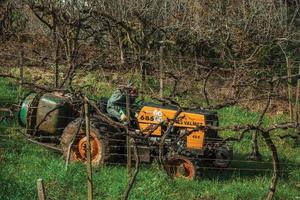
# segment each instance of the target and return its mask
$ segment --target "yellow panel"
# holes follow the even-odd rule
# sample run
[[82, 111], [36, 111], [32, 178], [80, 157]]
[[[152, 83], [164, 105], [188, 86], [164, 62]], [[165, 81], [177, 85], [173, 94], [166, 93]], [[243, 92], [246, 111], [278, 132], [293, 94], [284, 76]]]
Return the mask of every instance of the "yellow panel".
[[[173, 119], [175, 114], [176, 114], [176, 110], [148, 106], [144, 106], [140, 112], [137, 118], [139, 125], [141, 130], [145, 129], [150, 125], [156, 125], [163, 121], [165, 121], [168, 119]], [[182, 112], [177, 118], [178, 122], [174, 124], [175, 127], [186, 128], [190, 130], [191, 130], [196, 127], [201, 125], [205, 126], [205, 119], [204, 115], [195, 113]], [[199, 131], [193, 133], [187, 137], [187, 148], [196, 149], [200, 149], [203, 147], [204, 143], [204, 131]], [[153, 135], [160, 136], [161, 134], [161, 127], [159, 127], [153, 134]]]
[[[154, 123], [156, 124], [162, 121], [164, 121], [168, 119], [173, 119], [174, 116], [176, 112], [175, 110], [166, 109], [154, 107], [146, 106], [145, 105], [139, 113], [138, 118], [138, 122], [141, 123]], [[193, 113], [182, 112], [177, 118], [179, 122], [174, 124], [176, 125], [174, 126], [185, 127], [189, 127], [194, 128], [199, 125], [205, 125], [205, 122], [204, 115]]]
[[176, 125], [174, 126], [190, 128], [195, 128], [197, 126], [205, 125], [205, 122], [204, 115], [194, 113], [190, 113], [184, 112], [180, 114], [178, 118], [179, 119], [178, 121], [180, 122], [174, 124]]
[[192, 149], [202, 149], [204, 144], [204, 132], [202, 131], [197, 131], [199, 132], [195, 132], [191, 134], [187, 137], [187, 148]]

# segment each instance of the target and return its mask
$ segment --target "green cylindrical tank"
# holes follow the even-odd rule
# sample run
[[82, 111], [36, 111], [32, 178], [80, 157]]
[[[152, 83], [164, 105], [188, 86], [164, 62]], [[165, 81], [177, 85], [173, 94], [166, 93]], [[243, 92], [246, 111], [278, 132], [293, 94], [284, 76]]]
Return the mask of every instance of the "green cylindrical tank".
[[33, 134], [37, 131], [39, 135], [59, 135], [67, 125], [71, 120], [72, 122], [75, 112], [68, 98], [58, 93], [48, 93], [42, 94], [30, 93], [23, 101], [19, 113], [19, 121], [22, 126], [27, 128], [27, 134]]
[[41, 134], [54, 135], [59, 135], [67, 125], [69, 122], [73, 120], [74, 114], [75, 113], [71, 104], [68, 98], [58, 93], [47, 93], [40, 97], [40, 99], [37, 107], [37, 111], [36, 126]]
[[29, 118], [28, 114], [30, 110], [32, 107], [33, 100], [37, 97], [37, 94], [36, 93], [32, 93], [30, 94], [26, 97], [24, 99], [21, 105], [21, 107], [19, 113], [19, 121], [21, 125], [21, 126], [26, 127], [28, 116]]

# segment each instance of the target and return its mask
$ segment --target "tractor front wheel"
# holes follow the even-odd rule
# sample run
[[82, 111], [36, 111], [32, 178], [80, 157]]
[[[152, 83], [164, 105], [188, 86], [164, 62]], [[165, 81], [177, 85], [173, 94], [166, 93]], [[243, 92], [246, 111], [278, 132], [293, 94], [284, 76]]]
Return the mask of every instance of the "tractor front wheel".
[[197, 159], [193, 159], [185, 156], [178, 155], [170, 158], [164, 163], [164, 167], [166, 171], [171, 178], [184, 178], [190, 180], [192, 180], [199, 176], [199, 164]]

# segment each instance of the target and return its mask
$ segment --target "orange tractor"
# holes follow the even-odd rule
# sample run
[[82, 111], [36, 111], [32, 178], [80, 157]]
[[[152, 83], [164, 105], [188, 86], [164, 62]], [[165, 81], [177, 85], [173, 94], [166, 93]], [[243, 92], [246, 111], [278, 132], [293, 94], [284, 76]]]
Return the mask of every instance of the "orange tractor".
[[[177, 106], [167, 105], [162, 105], [150, 103], [145, 103], [133, 111], [134, 114], [129, 128], [131, 132], [137, 135], [136, 140], [137, 150], [140, 161], [149, 163], [158, 160], [163, 163], [165, 168], [170, 176], [175, 177], [184, 177], [188, 179], [193, 179], [201, 172], [201, 168], [208, 166], [213, 166], [219, 168], [223, 168], [227, 167], [232, 159], [232, 151], [227, 144], [224, 144], [218, 134], [215, 130], [202, 127], [213, 126], [218, 126], [218, 120], [217, 113], [210, 111], [198, 109], [184, 110], [179, 112]], [[60, 142], [61, 148], [65, 159], [72, 161], [79, 161], [86, 162], [86, 148], [87, 142], [84, 130], [84, 121], [80, 116], [80, 109], [76, 108], [78, 102], [69, 96], [55, 93], [47, 93], [45, 94], [31, 94], [25, 98], [21, 107], [19, 114], [19, 120], [21, 124], [27, 128], [27, 133], [34, 136], [42, 138], [50, 137], [55, 139]], [[118, 128], [102, 120], [96, 112], [91, 111], [91, 155], [93, 164], [98, 165], [114, 163], [126, 161], [127, 157], [126, 138], [126, 129]], [[106, 106], [107, 100], [102, 99], [98, 107], [107, 118], [112, 119], [110, 115], [106, 112]]]

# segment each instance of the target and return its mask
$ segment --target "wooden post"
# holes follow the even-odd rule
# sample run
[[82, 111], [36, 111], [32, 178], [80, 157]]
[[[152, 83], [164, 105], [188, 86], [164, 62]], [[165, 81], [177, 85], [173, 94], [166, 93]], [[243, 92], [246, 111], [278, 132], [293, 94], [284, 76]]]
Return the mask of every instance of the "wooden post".
[[55, 13], [52, 7], [52, 13], [53, 25], [52, 34], [53, 38], [52, 43], [52, 47], [54, 48], [53, 55], [55, 63], [54, 68], [54, 88], [58, 88], [59, 86], [59, 65], [58, 61], [60, 47], [59, 42], [57, 24], [57, 18], [54, 13]]
[[44, 200], [46, 199], [45, 192], [44, 184], [43, 179], [38, 179], [37, 182], [38, 198], [40, 200]]
[[119, 45], [120, 57], [120, 66], [122, 66], [125, 62], [124, 55], [123, 46], [123, 42], [119, 33], [118, 38]]
[[55, 58], [55, 72], [54, 70], [55, 76], [55, 88], [58, 88], [59, 86], [59, 65], [58, 61], [59, 51], [59, 46], [58, 39], [56, 39], [56, 51], [55, 55], [56, 53]]
[[140, 90], [141, 92], [140, 96], [141, 100], [144, 100], [145, 96], [145, 69], [144, 60], [140, 58], [140, 66], [141, 82], [141, 86]]
[[86, 135], [87, 143], [86, 147], [87, 161], [87, 173], [88, 177], [87, 181], [88, 191], [88, 200], [92, 200], [93, 198], [93, 189], [92, 172], [91, 155], [90, 138], [90, 121], [89, 112], [88, 108], [89, 108], [88, 104], [88, 100], [85, 96], [84, 98], [84, 109], [85, 113], [86, 131]]
[[292, 74], [291, 66], [290, 64], [290, 60], [291, 59], [287, 58], [287, 73], [289, 78], [288, 79], [288, 98], [289, 104], [290, 120], [293, 121], [294, 121], [293, 111], [292, 98], [293, 97], [292, 90], [292, 78], [290, 78]]
[[[297, 83], [296, 95], [295, 104], [294, 113], [296, 118], [296, 122], [299, 122], [299, 100], [300, 84], [300, 79], [298, 76]], [[300, 75], [300, 64], [299, 62], [298, 75]]]
[[159, 71], [160, 75], [160, 98], [163, 98], [163, 77], [164, 79], [163, 72], [163, 46], [161, 46], [160, 49], [160, 69], [159, 67], [160, 73]]
[[141, 74], [141, 86], [140, 90], [141, 92], [140, 96], [141, 100], [144, 100], [145, 98], [146, 89], [147, 77], [147, 70], [149, 63], [149, 50], [147, 49], [141, 49], [139, 53], [140, 68]]
[[127, 164], [128, 174], [131, 178], [132, 174], [132, 169], [131, 171], [132, 166], [132, 162], [131, 145], [131, 138], [128, 133], [128, 128], [130, 125], [130, 101], [129, 97], [128, 90], [126, 90], [126, 106], [127, 122], [128, 126], [126, 132], [127, 130], [127, 136], [126, 140], [127, 144]]
[[24, 70], [23, 59], [24, 53], [22, 49], [20, 52], [19, 50], [19, 58], [18, 62], [19, 68], [20, 77], [19, 82], [19, 90], [18, 103], [21, 104], [22, 100], [23, 93], [23, 89], [24, 75]]

